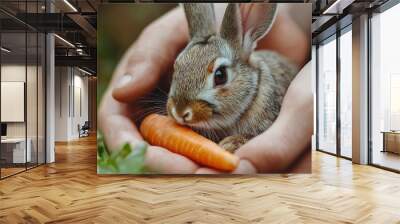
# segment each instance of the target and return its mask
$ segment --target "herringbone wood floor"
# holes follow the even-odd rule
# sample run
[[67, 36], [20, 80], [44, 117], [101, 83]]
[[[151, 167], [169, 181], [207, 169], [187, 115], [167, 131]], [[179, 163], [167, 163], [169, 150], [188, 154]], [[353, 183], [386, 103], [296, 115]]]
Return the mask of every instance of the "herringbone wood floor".
[[96, 152], [95, 139], [91, 137], [75, 143], [57, 145], [57, 163], [43, 166], [4, 180], [0, 182], [0, 223], [173, 223], [374, 223], [400, 223], [400, 175], [368, 166], [351, 165], [351, 162], [318, 152], [313, 152], [313, 175], [271, 175], [252, 177], [171, 177], [97, 176], [96, 171]]

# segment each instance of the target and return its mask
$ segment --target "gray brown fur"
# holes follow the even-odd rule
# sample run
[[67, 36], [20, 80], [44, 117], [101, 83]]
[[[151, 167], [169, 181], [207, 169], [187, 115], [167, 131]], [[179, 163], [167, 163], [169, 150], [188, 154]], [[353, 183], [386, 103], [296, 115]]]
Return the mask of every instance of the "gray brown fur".
[[[229, 151], [233, 151], [248, 140], [269, 128], [279, 113], [283, 98], [290, 83], [297, 73], [297, 68], [281, 55], [271, 51], [252, 51], [249, 47], [255, 43], [263, 35], [262, 30], [266, 32], [272, 26], [272, 22], [276, 12], [276, 5], [267, 6], [267, 12], [274, 14], [265, 16], [265, 21], [263, 21], [253, 30], [257, 33], [250, 33], [251, 42], [246, 43], [241, 28], [237, 4], [231, 3], [226, 11], [220, 35], [203, 25], [216, 23], [200, 16], [199, 12], [214, 19], [211, 4], [202, 3], [200, 8], [203, 11], [195, 11], [199, 8], [196, 4], [184, 4], [185, 12], [189, 22], [189, 29], [192, 36], [191, 41], [178, 57], [175, 62], [173, 78], [168, 101], [168, 113], [172, 116], [171, 107], [180, 115], [187, 105], [197, 105], [197, 111], [193, 111], [194, 120], [198, 117], [205, 117], [194, 115], [195, 112], [199, 114], [212, 110], [212, 114], [209, 119], [200, 122], [187, 124], [206, 136], [218, 142]], [[210, 72], [206, 69], [218, 58], [226, 59], [232, 64], [226, 68], [231, 79], [225, 86], [209, 87]], [[209, 107], [203, 106], [205, 101]]]

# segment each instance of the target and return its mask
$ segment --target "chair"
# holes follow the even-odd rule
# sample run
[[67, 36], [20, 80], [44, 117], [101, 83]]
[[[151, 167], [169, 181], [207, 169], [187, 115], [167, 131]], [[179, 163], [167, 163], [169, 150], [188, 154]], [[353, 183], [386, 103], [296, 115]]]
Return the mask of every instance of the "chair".
[[84, 137], [90, 136], [89, 135], [90, 125], [89, 121], [85, 121], [85, 122], [81, 127], [78, 123], [78, 126], [79, 138]]

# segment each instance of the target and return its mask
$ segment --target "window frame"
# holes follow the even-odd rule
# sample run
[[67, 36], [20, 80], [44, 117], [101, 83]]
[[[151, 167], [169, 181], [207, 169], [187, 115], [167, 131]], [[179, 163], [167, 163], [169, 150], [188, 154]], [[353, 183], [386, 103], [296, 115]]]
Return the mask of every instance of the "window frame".
[[[40, 166], [47, 163], [47, 109], [47, 51], [47, 32], [42, 31], [33, 27], [16, 17], [11, 13], [0, 7], [0, 12], [1, 12], [7, 15], [16, 22], [21, 23], [21, 30], [15, 31], [25, 34], [25, 71], [24, 116], [24, 125], [25, 133], [24, 137], [25, 141], [25, 165], [23, 170], [4, 176], [2, 172], [2, 168], [0, 165], [0, 181], [7, 178]], [[36, 136], [31, 138], [36, 138], [37, 143], [36, 148], [36, 161], [28, 166], [27, 158], [28, 136], [27, 95], [27, 85], [28, 79], [27, 77], [28, 73], [27, 69], [28, 63], [28, 33], [36, 35], [36, 59], [34, 63], [36, 64], [36, 92], [33, 94], [36, 94], [36, 123]], [[40, 119], [43, 124], [43, 142], [42, 149], [43, 155], [41, 155], [43, 162], [39, 162], [39, 115], [39, 86], [38, 78], [39, 72], [38, 68], [39, 64], [39, 34], [43, 34], [40, 40], [42, 45], [41, 53], [44, 53], [41, 56], [43, 61], [41, 73], [42, 77], [43, 91], [42, 96], [44, 97], [42, 100], [43, 105], [41, 105], [44, 114]], [[36, 13], [39, 13], [39, 2], [43, 2], [40, 0], [34, 0], [30, 2], [36, 4]], [[1, 69], [3, 60], [0, 53], [0, 83], [1, 81]], [[27, 5], [28, 1], [23, 1], [25, 9], [25, 17], [27, 14]], [[0, 46], [1, 44], [1, 38], [3, 33], [9, 33], [0, 29]], [[1, 143], [0, 145], [0, 159], [1, 157]], [[45, 8], [46, 12], [48, 11], [48, 7]]]
[[373, 117], [372, 108], [372, 95], [373, 91], [372, 84], [372, 63], [373, 65], [372, 56], [373, 52], [372, 51], [373, 39], [372, 30], [372, 20], [375, 14], [381, 14], [395, 6], [400, 5], [400, 0], [389, 0], [378, 7], [375, 8], [368, 11], [368, 32], [367, 37], [368, 41], [367, 46], [368, 44], [368, 55], [367, 53], [368, 66], [367, 70], [368, 94], [367, 98], [368, 104], [368, 109], [367, 113], [368, 121], [368, 148], [367, 159], [368, 165], [379, 168], [385, 170], [397, 173], [400, 173], [400, 170], [399, 170], [382, 165], [373, 162], [373, 138], [372, 115]]
[[[317, 42], [316, 47], [316, 92], [316, 150], [320, 152], [326, 153], [331, 155], [346, 159], [347, 160], [351, 160], [353, 158], [342, 155], [341, 144], [341, 133], [340, 102], [341, 104], [340, 97], [341, 71], [340, 62], [341, 58], [340, 57], [340, 37], [348, 32], [352, 32], [352, 21], [341, 28], [336, 30], [337, 31], [326, 38]], [[320, 148], [319, 137], [320, 130], [319, 129], [319, 104], [320, 100], [319, 91], [319, 80], [320, 76], [319, 71], [320, 66], [319, 63], [319, 48], [322, 43], [327, 43], [335, 40], [336, 42], [336, 102], [336, 149], [335, 153], [330, 152], [326, 150]], [[337, 22], [339, 23], [342, 21], [340, 20]], [[348, 18], [342, 18], [345, 20]]]

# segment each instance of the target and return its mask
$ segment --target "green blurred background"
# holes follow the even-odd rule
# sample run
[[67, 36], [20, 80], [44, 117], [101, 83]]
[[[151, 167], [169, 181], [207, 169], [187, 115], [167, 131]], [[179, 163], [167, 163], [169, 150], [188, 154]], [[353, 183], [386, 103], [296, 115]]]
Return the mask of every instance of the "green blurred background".
[[177, 6], [177, 4], [166, 4], [139, 3], [135, 4], [104, 4], [99, 8], [97, 25], [98, 29], [97, 37], [98, 41], [97, 45], [98, 53], [97, 57], [98, 67], [97, 101], [98, 105], [112, 77], [113, 72], [123, 54], [135, 41], [146, 26], [173, 8]]

